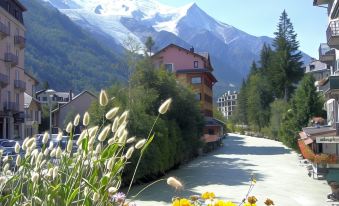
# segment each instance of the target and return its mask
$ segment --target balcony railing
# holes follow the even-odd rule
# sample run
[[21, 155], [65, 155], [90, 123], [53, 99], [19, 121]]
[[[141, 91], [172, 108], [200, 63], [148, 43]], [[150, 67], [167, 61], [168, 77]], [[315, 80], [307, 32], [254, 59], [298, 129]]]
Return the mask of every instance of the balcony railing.
[[327, 43], [329, 47], [339, 49], [339, 20], [334, 20], [336, 21], [331, 21], [328, 26], [326, 33], [327, 37]]
[[25, 48], [25, 41], [26, 41], [24, 37], [19, 35], [15, 35], [17, 36], [14, 36], [14, 44], [19, 46], [20, 50], [21, 49]]
[[4, 111], [8, 111], [15, 112], [19, 111], [19, 104], [15, 102], [11, 102], [7, 101], [8, 102], [4, 102]]
[[14, 88], [19, 90], [23, 92], [24, 91], [26, 90], [26, 83], [24, 81], [20, 80], [14, 80]]
[[18, 56], [17, 56], [12, 53], [8, 52], [6, 53], [5, 54], [5, 62], [10, 63], [13, 68], [15, 66], [18, 65]]
[[321, 45], [320, 43], [319, 50], [319, 60], [330, 65], [334, 65], [333, 64], [336, 59], [336, 57], [335, 50], [330, 48], [327, 44], [328, 43], [322, 43]]
[[0, 38], [3, 38], [9, 35], [10, 32], [8, 26], [7, 26], [1, 22], [0, 23]]
[[0, 73], [0, 86], [1, 88], [6, 87], [9, 83], [9, 77], [6, 75]]

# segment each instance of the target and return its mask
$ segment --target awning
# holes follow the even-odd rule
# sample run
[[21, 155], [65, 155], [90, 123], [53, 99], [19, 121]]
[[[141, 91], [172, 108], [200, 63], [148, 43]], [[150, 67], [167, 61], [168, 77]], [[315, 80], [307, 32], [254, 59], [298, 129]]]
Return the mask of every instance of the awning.
[[299, 135], [301, 140], [303, 140], [306, 145], [313, 143], [313, 140], [309, 137], [307, 136], [305, 132], [300, 132]]
[[313, 143], [313, 140], [310, 138], [306, 138], [308, 139], [303, 139], [304, 143], [307, 145]]

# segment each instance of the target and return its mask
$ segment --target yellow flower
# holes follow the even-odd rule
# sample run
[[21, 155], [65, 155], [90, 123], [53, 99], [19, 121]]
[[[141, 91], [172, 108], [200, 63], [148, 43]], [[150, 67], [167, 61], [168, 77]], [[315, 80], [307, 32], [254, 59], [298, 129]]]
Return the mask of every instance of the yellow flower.
[[177, 199], [173, 201], [172, 206], [192, 206], [192, 205], [188, 199], [182, 198], [184, 199]]
[[201, 195], [202, 199], [211, 199], [215, 198], [215, 194], [212, 192], [206, 192]]
[[230, 201], [226, 202], [222, 200], [218, 200], [214, 205], [215, 206], [236, 206], [236, 204], [234, 204], [234, 203]]
[[245, 206], [256, 206], [256, 204], [254, 204], [256, 203], [252, 204], [248, 202], [243, 205]]
[[257, 202], [257, 198], [255, 196], [252, 196], [248, 197], [248, 202], [253, 205], [254, 204]]

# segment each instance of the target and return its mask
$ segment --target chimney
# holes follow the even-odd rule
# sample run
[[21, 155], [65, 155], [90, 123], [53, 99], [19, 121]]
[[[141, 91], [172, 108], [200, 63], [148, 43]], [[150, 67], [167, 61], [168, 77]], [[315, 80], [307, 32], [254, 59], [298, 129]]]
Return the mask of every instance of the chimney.
[[190, 52], [194, 53], [194, 47], [193, 46], [190, 48]]
[[72, 94], [72, 90], [70, 90], [69, 93], [69, 102], [71, 102], [73, 97]]

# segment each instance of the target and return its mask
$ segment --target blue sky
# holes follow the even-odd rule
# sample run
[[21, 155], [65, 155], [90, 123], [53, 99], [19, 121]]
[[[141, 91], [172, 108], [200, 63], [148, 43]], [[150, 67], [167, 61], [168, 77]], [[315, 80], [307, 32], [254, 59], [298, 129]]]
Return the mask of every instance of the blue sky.
[[318, 58], [318, 52], [319, 44], [326, 41], [326, 30], [328, 22], [327, 13], [327, 9], [313, 6], [313, 0], [243, 0], [241, 1], [235, 0], [158, 0], [162, 3], [176, 7], [185, 5], [192, 2], [196, 2], [199, 7], [218, 20], [231, 25], [250, 34], [257, 36], [268, 36], [273, 37], [281, 13], [285, 8], [293, 24], [295, 30], [298, 35], [298, 39], [300, 44], [300, 49], [313, 57]]

